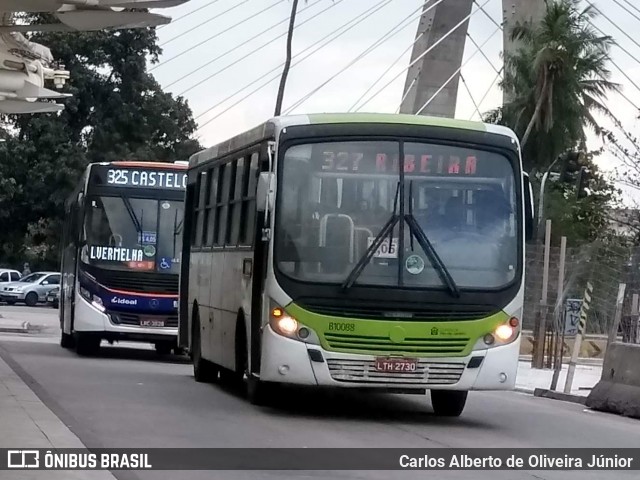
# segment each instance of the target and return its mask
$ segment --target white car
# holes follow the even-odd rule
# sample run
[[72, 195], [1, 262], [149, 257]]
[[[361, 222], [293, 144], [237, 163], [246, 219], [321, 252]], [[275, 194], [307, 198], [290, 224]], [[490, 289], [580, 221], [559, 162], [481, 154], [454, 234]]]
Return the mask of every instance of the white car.
[[56, 272], [37, 272], [28, 275], [17, 281], [0, 284], [0, 299], [12, 305], [18, 302], [23, 302], [29, 306], [33, 306], [40, 302], [45, 302], [47, 294], [54, 287], [60, 285], [60, 273]]
[[0, 268], [0, 284], [17, 281], [20, 280], [21, 276], [20, 272], [16, 270]]

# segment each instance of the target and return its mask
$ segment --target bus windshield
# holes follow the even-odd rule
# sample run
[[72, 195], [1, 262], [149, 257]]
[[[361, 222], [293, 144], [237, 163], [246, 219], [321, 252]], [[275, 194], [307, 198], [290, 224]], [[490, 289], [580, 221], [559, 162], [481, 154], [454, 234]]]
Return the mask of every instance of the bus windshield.
[[[286, 151], [281, 165], [276, 220], [276, 265], [280, 272], [298, 281], [346, 285], [352, 276], [354, 285], [396, 286], [431, 288], [449, 287], [455, 293], [458, 288], [493, 289], [505, 286], [514, 280], [518, 262], [518, 230], [521, 220], [518, 215], [514, 170], [508, 158], [498, 153], [472, 148], [413, 142], [385, 141], [360, 141], [295, 145]], [[401, 174], [399, 160], [401, 150], [405, 155]]]
[[150, 271], [175, 274], [179, 273], [180, 247], [182, 240], [184, 206], [182, 201], [154, 199], [150, 198], [134, 198], [121, 195], [117, 196], [93, 196], [88, 198], [84, 229], [86, 243], [83, 249], [83, 261], [104, 269]]

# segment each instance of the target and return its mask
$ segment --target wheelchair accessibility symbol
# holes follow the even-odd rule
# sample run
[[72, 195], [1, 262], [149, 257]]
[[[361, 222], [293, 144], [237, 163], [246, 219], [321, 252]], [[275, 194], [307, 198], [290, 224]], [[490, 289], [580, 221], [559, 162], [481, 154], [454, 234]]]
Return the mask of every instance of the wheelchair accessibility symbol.
[[164, 270], [169, 269], [171, 269], [172, 265], [172, 259], [166, 257], [162, 257], [160, 260], [160, 269]]

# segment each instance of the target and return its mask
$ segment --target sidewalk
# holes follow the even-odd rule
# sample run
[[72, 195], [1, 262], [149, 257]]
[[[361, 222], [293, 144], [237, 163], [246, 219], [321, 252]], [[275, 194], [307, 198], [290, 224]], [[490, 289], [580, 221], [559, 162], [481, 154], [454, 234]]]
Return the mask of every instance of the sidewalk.
[[[553, 370], [549, 369], [539, 370], [530, 368], [532, 363], [520, 360], [516, 380], [516, 388], [521, 391], [532, 393], [535, 388], [549, 389], [553, 376]], [[575, 372], [571, 393], [575, 395], [588, 396], [591, 388], [593, 388], [601, 378], [602, 370], [602, 365], [577, 365]], [[563, 393], [568, 366], [567, 364], [563, 364], [558, 381], [557, 390]], [[589, 389], [580, 390], [581, 386]]]
[[[0, 357], [0, 448], [86, 448], [83, 444], [34, 393]], [[4, 471], [0, 472], [1, 480], [115, 480], [114, 476], [108, 471]]]

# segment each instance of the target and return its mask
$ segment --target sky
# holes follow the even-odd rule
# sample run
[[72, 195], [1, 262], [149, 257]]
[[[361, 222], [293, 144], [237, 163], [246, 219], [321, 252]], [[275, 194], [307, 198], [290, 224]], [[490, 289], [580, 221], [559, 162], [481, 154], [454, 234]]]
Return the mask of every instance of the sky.
[[[163, 51], [159, 64], [151, 66], [152, 72], [165, 89], [188, 100], [199, 126], [197, 135], [204, 146], [210, 146], [261, 123], [273, 116], [279, 79], [285, 57], [286, 33], [292, 0], [192, 0], [178, 7], [157, 11], [174, 19], [171, 24], [159, 28], [158, 35]], [[375, 112], [396, 112], [400, 103], [423, 0], [392, 0], [376, 10], [379, 0], [300, 0], [293, 45], [294, 61], [287, 83], [283, 112], [341, 71], [346, 69], [290, 113], [307, 113], [348, 111], [367, 90], [371, 88], [365, 99], [371, 99], [360, 111]], [[459, 83], [456, 118], [480, 120], [474, 105], [484, 98], [478, 109], [484, 113], [500, 105], [502, 97], [494, 68], [501, 69], [502, 32], [475, 4], [469, 26], [469, 35], [478, 45], [488, 40], [480, 55], [471, 40], [466, 43], [462, 73], [471, 94]], [[640, 27], [640, 6], [638, 0], [592, 0], [593, 4], [611, 20], [601, 17], [594, 21], [596, 26], [615, 39], [618, 44], [640, 60], [640, 44], [635, 33]], [[611, 64], [612, 80], [622, 85], [622, 95], [614, 94], [606, 102], [629, 132], [640, 135], [640, 123], [636, 106], [640, 106], [640, 91]], [[615, 46], [611, 58], [640, 87], [640, 63]], [[373, 13], [342, 35], [319, 49], [315, 43], [366, 11]], [[488, 14], [499, 25], [503, 19], [502, 0], [478, 0]], [[348, 68], [349, 64], [399, 23], [405, 27]], [[601, 168], [611, 171], [620, 164], [612, 155], [604, 155], [597, 161]], [[602, 144], [595, 135], [589, 135], [589, 148], [599, 148]], [[625, 198], [640, 198], [633, 190], [625, 189]], [[603, 125], [613, 129], [611, 121], [601, 119]]]

